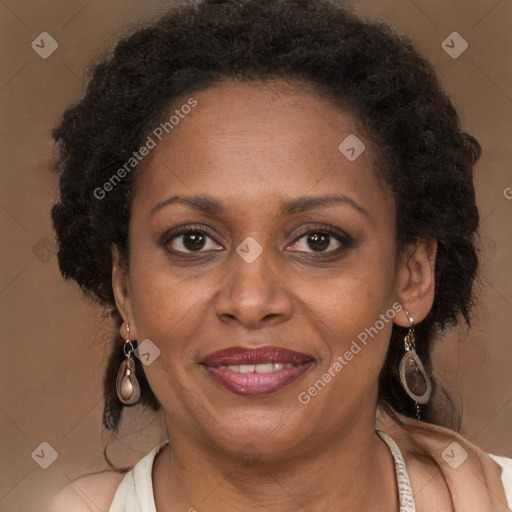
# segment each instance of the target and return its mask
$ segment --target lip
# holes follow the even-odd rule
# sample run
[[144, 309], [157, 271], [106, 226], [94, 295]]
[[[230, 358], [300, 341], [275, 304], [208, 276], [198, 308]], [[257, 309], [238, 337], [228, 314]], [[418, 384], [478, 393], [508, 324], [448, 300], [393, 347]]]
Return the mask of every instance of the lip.
[[239, 347], [231, 347], [209, 354], [202, 362], [202, 364], [215, 367], [221, 366], [247, 364], [255, 364], [274, 363], [279, 362], [299, 365], [314, 360], [309, 355], [275, 346], [265, 346], [254, 349]]
[[[201, 364], [214, 381], [235, 394], [247, 396], [259, 396], [274, 393], [290, 385], [300, 379], [305, 372], [313, 365], [314, 361], [312, 357], [306, 354], [274, 346], [266, 346], [255, 349], [250, 349], [242, 347], [232, 347], [215, 352], [206, 357]], [[231, 370], [226, 366], [239, 365], [254, 365], [266, 363], [281, 363], [294, 365], [271, 371], [267, 373], [243, 373]]]

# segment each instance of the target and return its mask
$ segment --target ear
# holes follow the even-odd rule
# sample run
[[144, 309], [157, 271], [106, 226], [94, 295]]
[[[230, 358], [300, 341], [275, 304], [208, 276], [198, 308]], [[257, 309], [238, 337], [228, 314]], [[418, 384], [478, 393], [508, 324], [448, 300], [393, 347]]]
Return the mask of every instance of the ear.
[[[123, 339], [137, 340], [137, 332], [133, 314], [131, 298], [131, 289], [128, 268], [128, 266], [121, 254], [120, 249], [113, 243], [111, 247], [112, 261], [112, 285], [117, 309], [121, 315], [124, 321], [120, 328], [120, 334]], [[126, 328], [128, 323], [130, 330], [129, 334]]]
[[404, 327], [409, 327], [409, 321], [405, 313], [406, 310], [413, 318], [416, 324], [420, 323], [428, 314], [433, 304], [435, 289], [435, 262], [437, 250], [437, 240], [431, 239], [420, 239], [406, 246], [400, 256], [397, 284], [397, 290], [398, 302], [402, 305], [404, 310], [395, 317], [395, 323]]

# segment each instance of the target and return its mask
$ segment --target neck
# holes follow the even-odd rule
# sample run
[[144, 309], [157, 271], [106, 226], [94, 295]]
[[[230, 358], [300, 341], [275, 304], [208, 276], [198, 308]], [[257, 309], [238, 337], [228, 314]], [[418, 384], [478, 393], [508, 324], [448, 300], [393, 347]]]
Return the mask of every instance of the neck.
[[364, 510], [395, 511], [399, 508], [393, 460], [386, 444], [375, 434], [373, 425], [366, 421], [365, 426], [352, 424], [341, 430], [337, 436], [293, 456], [268, 459], [256, 457], [242, 460], [235, 455], [213, 450], [186, 433], [173, 431], [169, 434], [170, 443], [157, 457], [153, 471], [154, 492], [157, 510], [167, 512], [178, 510], [219, 512], [229, 510], [235, 512], [258, 511], [275, 511], [284, 512], [302, 510], [310, 512], [328, 510], [350, 512]]

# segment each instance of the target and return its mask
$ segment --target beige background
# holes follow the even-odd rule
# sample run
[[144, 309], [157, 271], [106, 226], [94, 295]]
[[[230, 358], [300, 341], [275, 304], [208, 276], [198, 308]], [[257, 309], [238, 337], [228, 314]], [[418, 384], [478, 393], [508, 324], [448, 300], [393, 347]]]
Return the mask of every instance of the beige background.
[[[152, 18], [171, 4], [163, 1], [109, 0], [1, 0], [0, 5], [0, 36], [4, 55], [0, 64], [0, 108], [2, 115], [2, 161], [0, 199], [0, 218], [2, 234], [0, 296], [2, 354], [0, 360], [0, 512], [38, 510], [46, 498], [78, 475], [104, 468], [102, 449], [107, 440], [101, 431], [103, 361], [106, 357], [110, 328], [100, 309], [84, 303], [75, 284], [62, 281], [57, 267], [48, 212], [55, 197], [56, 182], [50, 170], [52, 151], [50, 131], [66, 106], [80, 95], [83, 73], [103, 49], [127, 31], [126, 25]], [[510, 128], [512, 116], [511, 42], [512, 3], [508, 0], [355, 0], [359, 12], [391, 22], [399, 31], [411, 36], [434, 63], [449, 94], [461, 112], [466, 128], [478, 138], [485, 151], [478, 167], [477, 188], [485, 263], [482, 275], [482, 303], [472, 332], [451, 332], [436, 348], [436, 369], [446, 386], [464, 406], [463, 434], [488, 451], [512, 457], [512, 376], [512, 342], [510, 334], [512, 311], [511, 229], [512, 199], [505, 198], [504, 189], [512, 186]], [[160, 440], [159, 419], [136, 410], [128, 417], [119, 439], [108, 450], [116, 464], [131, 464]], [[450, 57], [441, 47], [441, 42], [454, 31], [460, 33], [470, 46], [457, 60]], [[30, 45], [43, 32], [48, 32], [58, 43], [58, 48], [48, 59], [42, 59]], [[42, 469], [30, 455], [44, 441], [58, 451], [58, 459], [47, 469]]]

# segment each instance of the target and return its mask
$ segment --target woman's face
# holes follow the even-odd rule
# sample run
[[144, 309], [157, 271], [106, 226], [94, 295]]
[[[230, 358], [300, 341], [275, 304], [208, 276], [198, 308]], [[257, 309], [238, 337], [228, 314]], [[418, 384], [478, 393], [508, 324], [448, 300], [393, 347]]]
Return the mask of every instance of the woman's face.
[[150, 385], [166, 412], [169, 435], [192, 435], [209, 445], [235, 453], [249, 446], [261, 454], [295, 454], [328, 441], [337, 432], [350, 433], [364, 420], [374, 417], [379, 373], [384, 361], [393, 322], [408, 325], [400, 303], [422, 317], [431, 305], [414, 304], [411, 279], [417, 283], [427, 267], [397, 260], [395, 248], [395, 204], [389, 188], [376, 177], [374, 154], [354, 118], [308, 88], [299, 88], [275, 81], [265, 85], [233, 82], [192, 94], [197, 103], [157, 144], [138, 179], [131, 211], [129, 271], [115, 262], [114, 287], [119, 308], [130, 325], [130, 337], [141, 343], [148, 338], [161, 352], [145, 369]]

